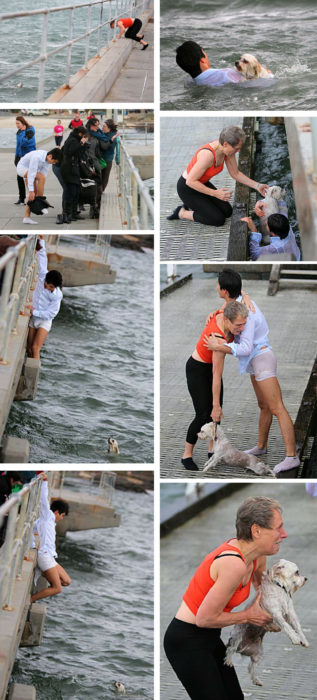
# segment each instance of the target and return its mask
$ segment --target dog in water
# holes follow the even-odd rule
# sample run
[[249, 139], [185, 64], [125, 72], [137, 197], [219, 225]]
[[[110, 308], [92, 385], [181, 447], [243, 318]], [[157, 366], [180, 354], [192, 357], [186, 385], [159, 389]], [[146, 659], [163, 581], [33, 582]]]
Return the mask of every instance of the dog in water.
[[274, 77], [271, 71], [266, 68], [265, 66], [261, 65], [255, 56], [251, 54], [243, 54], [235, 63], [235, 68], [244, 76], [246, 80], [262, 78], [269, 79]]
[[228, 466], [237, 467], [242, 467], [250, 470], [259, 475], [269, 475], [275, 477], [274, 473], [266, 464], [262, 462], [254, 455], [243, 452], [232, 446], [222, 430], [217, 423], [211, 422], [202, 426], [201, 430], [198, 434], [198, 437], [203, 440], [214, 440], [213, 448], [214, 452], [204, 465], [204, 472], [215, 466], [222, 461]]
[[262, 236], [262, 243], [267, 246], [270, 242], [270, 235], [267, 228], [267, 218], [271, 215], [279, 212], [279, 206], [278, 204], [279, 200], [283, 199], [285, 195], [285, 189], [283, 189], [279, 186], [270, 186], [266, 192], [263, 201], [265, 205], [264, 211], [265, 215], [260, 218], [260, 228]]
[[248, 668], [253, 684], [258, 685], [263, 685], [256, 675], [255, 667], [263, 655], [262, 641], [266, 631], [284, 631], [288, 636], [294, 645], [310, 646], [302, 630], [293, 605], [292, 595], [305, 584], [307, 578], [300, 575], [296, 563], [281, 559], [262, 575], [262, 580], [260, 588], [261, 594], [260, 605], [271, 614], [273, 621], [264, 628], [250, 623], [235, 625], [229, 640], [225, 660], [225, 665], [232, 666], [232, 657], [235, 652], [251, 657]]
[[119, 681], [115, 681], [114, 684], [115, 689], [116, 687], [117, 692], [122, 694], [126, 694], [126, 692], [124, 684]]
[[118, 443], [114, 438], [110, 437], [108, 439], [108, 452], [119, 454], [120, 452], [118, 445]]

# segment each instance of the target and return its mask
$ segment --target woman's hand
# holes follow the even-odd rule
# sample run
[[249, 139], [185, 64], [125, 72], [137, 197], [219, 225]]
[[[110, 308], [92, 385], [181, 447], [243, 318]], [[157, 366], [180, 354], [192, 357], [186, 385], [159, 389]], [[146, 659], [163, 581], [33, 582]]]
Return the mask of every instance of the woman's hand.
[[225, 188], [220, 188], [216, 190], [211, 189], [213, 190], [210, 191], [211, 195], [221, 200], [225, 201], [229, 201], [231, 198], [233, 191], [230, 191], [228, 188], [224, 187]]
[[254, 208], [254, 212], [258, 217], [262, 217], [266, 215], [265, 214], [266, 203], [260, 200], [258, 200]]
[[255, 308], [250, 298], [249, 294], [242, 291], [241, 294], [242, 298], [242, 302], [247, 308], [249, 310], [254, 313], [255, 313]]
[[256, 226], [255, 225], [251, 217], [242, 217], [240, 220], [246, 223], [247, 223], [248, 229], [253, 232], [257, 232]]
[[246, 610], [247, 618], [247, 622], [251, 623], [258, 626], [264, 626], [273, 621], [271, 614], [264, 610], [260, 605], [261, 592], [259, 592], [256, 598], [251, 606]]
[[118, 130], [115, 135], [111, 138], [111, 140], [112, 144], [114, 140], [118, 137], [119, 137], [120, 133]]
[[263, 196], [265, 196], [266, 190], [270, 189], [269, 188], [269, 185], [265, 184], [258, 183], [257, 191]]
[[221, 406], [215, 406], [212, 411], [211, 414], [212, 421], [215, 423], [220, 423], [221, 419], [225, 418], [224, 417], [224, 416]]

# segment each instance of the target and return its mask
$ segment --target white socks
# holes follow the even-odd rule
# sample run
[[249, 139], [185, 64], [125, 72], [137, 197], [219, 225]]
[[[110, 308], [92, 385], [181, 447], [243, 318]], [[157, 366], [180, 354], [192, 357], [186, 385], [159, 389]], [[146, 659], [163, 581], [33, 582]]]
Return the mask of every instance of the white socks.
[[23, 220], [23, 224], [27, 224], [36, 225], [38, 224], [38, 222], [33, 220], [29, 217], [24, 217]]
[[256, 456], [262, 455], [267, 453], [267, 449], [265, 448], [260, 448], [257, 446], [254, 447], [247, 450], [244, 450], [245, 453], [252, 454]]
[[299, 466], [300, 465], [300, 461], [298, 457], [296, 456], [290, 456], [285, 458], [282, 462], [275, 466], [273, 471], [276, 474], [283, 471], [286, 471]]

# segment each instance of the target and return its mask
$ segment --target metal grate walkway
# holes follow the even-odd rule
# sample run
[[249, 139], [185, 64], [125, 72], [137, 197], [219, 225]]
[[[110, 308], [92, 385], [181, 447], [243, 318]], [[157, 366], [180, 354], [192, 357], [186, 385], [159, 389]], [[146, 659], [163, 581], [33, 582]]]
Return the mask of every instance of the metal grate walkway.
[[[217, 504], [207, 509], [161, 540], [161, 635], [162, 639], [170, 621], [175, 614], [191, 577], [204, 556], [215, 546], [235, 535], [234, 524], [236, 511], [244, 499], [250, 496], [266, 496], [278, 499], [283, 509], [283, 517], [288, 538], [282, 542], [279, 554], [268, 558], [269, 567], [281, 557], [296, 562], [302, 574], [308, 577], [305, 587], [294, 595], [294, 603], [299, 619], [310, 644], [309, 648], [294, 646], [283, 632], [276, 634], [267, 634], [264, 639], [264, 658], [258, 667], [258, 674], [265, 686], [261, 687], [252, 685], [247, 670], [248, 659], [238, 655], [234, 655], [234, 663], [245, 697], [254, 700], [311, 700], [316, 694], [315, 690], [317, 681], [315, 660], [317, 617], [314, 582], [317, 572], [317, 564], [315, 555], [317, 499], [306, 494], [303, 483], [287, 484], [279, 481], [273, 484], [254, 483], [222, 500]], [[161, 677], [161, 697], [165, 700], [188, 700], [188, 695], [175, 675], [162, 650]], [[171, 500], [171, 487], [179, 488], [179, 484], [161, 484], [161, 491], [167, 488]], [[231, 627], [222, 631], [222, 639], [227, 642]]]
[[[193, 417], [193, 409], [186, 382], [185, 365], [196, 344], [204, 325], [207, 314], [223, 305], [216, 292], [216, 276], [206, 275], [202, 279], [196, 278], [161, 300], [161, 478], [197, 478], [198, 472], [185, 471], [180, 462], [183, 452], [187, 428]], [[314, 313], [303, 314], [304, 309], [313, 310], [317, 301], [314, 287], [298, 285], [295, 281], [284, 283], [277, 297], [267, 297], [268, 282], [260, 280], [245, 280], [243, 287], [257, 303], [265, 315], [270, 329], [270, 341], [278, 361], [278, 377], [282, 390], [284, 402], [294, 422], [316, 356], [317, 340], [317, 319]], [[237, 359], [227, 355], [224, 371], [224, 403], [223, 410], [225, 417], [222, 425], [227, 436], [233, 444], [243, 450], [256, 444], [258, 416], [258, 407], [249, 376], [238, 374]], [[265, 460], [272, 467], [284, 458], [284, 444], [281, 437], [277, 421], [274, 417], [270, 433], [268, 453]], [[199, 478], [259, 478], [250, 471], [234, 470], [224, 465], [219, 465], [208, 473], [199, 472]], [[206, 459], [207, 443], [198, 440], [195, 450], [195, 460], [201, 470]], [[185, 274], [188, 268], [185, 264], [177, 269]]]
[[[242, 127], [243, 117], [199, 117], [194, 119], [190, 117], [162, 117], [161, 118], [161, 159], [160, 163], [161, 179], [161, 260], [212, 260], [226, 261], [230, 229], [230, 218], [226, 221], [223, 227], [204, 226], [200, 224], [184, 221], [167, 221], [166, 216], [170, 214], [180, 202], [176, 189], [176, 183], [198, 148], [205, 143], [217, 139], [222, 129], [226, 126], [233, 124]], [[223, 171], [215, 179], [215, 187], [229, 187], [234, 190], [235, 184], [225, 166]], [[231, 200], [232, 205], [234, 198], [234, 194]]]

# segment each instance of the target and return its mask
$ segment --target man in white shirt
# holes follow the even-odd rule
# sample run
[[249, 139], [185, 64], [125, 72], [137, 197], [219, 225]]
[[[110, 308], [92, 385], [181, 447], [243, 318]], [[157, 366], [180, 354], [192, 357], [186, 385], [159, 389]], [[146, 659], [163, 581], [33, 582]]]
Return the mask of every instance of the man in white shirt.
[[[28, 201], [34, 201], [35, 197], [44, 195], [44, 188], [46, 179], [50, 165], [61, 163], [63, 157], [62, 152], [59, 148], [55, 148], [50, 151], [39, 150], [31, 151], [23, 156], [19, 161], [17, 165], [17, 174], [25, 179], [29, 192]], [[30, 218], [30, 208], [26, 204], [25, 215], [23, 221], [24, 224], [36, 224], [38, 223]]]
[[50, 586], [36, 593], [31, 596], [31, 602], [58, 594], [62, 592], [62, 586], [66, 586], [70, 585], [71, 581], [70, 577], [62, 566], [56, 562], [55, 557], [57, 557], [56, 548], [56, 523], [63, 519], [68, 513], [69, 509], [67, 503], [61, 500], [56, 500], [49, 504], [48, 491], [47, 476], [43, 475], [41, 489], [40, 516], [34, 525], [34, 531], [38, 533], [39, 537], [39, 543], [37, 565], [41, 575], [46, 578]]
[[222, 86], [231, 83], [237, 83], [244, 82], [246, 78], [234, 68], [216, 69], [210, 67], [210, 62], [206, 54], [200, 46], [195, 41], [186, 41], [176, 49], [176, 61], [180, 68], [191, 75], [196, 85], [208, 85], [214, 87]]
[[[264, 315], [253, 301], [254, 312], [249, 312], [247, 319], [240, 331], [235, 331], [234, 342], [228, 343], [216, 339], [214, 335], [205, 336], [205, 346], [213, 352], [217, 351], [237, 357], [239, 362], [239, 374], [246, 372], [250, 374], [253, 388], [255, 392], [260, 410], [258, 441], [257, 445], [246, 451], [258, 456], [266, 453], [268, 437], [273, 415], [278, 419], [286, 451], [286, 458], [274, 468], [275, 474], [295, 468], [301, 464], [297, 456], [294, 429], [292, 421], [283, 403], [281, 391], [276, 375], [276, 361], [268, 340], [269, 329]], [[237, 271], [226, 269], [219, 273], [217, 289], [220, 297], [224, 299], [226, 305], [234, 300], [243, 301], [241, 294], [241, 277]]]
[[[287, 206], [284, 200], [279, 200], [279, 213], [273, 214], [268, 217], [266, 225], [267, 230], [270, 235], [270, 244], [261, 246], [262, 235], [257, 229], [251, 217], [244, 217], [241, 220], [246, 222], [250, 231], [249, 244], [250, 255], [252, 260], [256, 260], [271, 255], [276, 255], [284, 253], [289, 254], [290, 258], [299, 261], [301, 256], [300, 250], [296, 242], [295, 235], [289, 223]], [[265, 216], [265, 202], [259, 201], [256, 205], [254, 211], [257, 215], [261, 217]]]
[[40, 359], [40, 351], [52, 326], [52, 321], [58, 313], [63, 295], [61, 290], [62, 286], [62, 275], [56, 270], [50, 270], [48, 273], [47, 260], [44, 238], [41, 235], [36, 247], [36, 252], [39, 270], [36, 286], [33, 295], [32, 303], [25, 306], [31, 309], [31, 313], [27, 343], [27, 350], [28, 356], [36, 359]]

